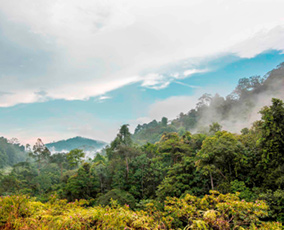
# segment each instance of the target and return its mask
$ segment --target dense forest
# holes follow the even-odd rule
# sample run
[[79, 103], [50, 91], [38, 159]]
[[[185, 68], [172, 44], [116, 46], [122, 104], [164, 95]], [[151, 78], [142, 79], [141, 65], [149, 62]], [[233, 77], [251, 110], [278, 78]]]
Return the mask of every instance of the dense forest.
[[[86, 159], [83, 150], [74, 149], [67, 153], [52, 154], [40, 140], [24, 154], [20, 145], [16, 143], [8, 143], [6, 139], [1, 139], [0, 152], [4, 157], [2, 168], [13, 165], [7, 170], [2, 170], [0, 177], [0, 229], [221, 229], [283, 229], [284, 215], [284, 106], [282, 99], [284, 80], [284, 64], [262, 77], [242, 78], [233, 93], [224, 98], [219, 96], [203, 95], [195, 108], [171, 121], [164, 117], [160, 122], [154, 121], [148, 124], [138, 125], [133, 136], [130, 132], [128, 125], [122, 125], [116, 137], [101, 153], [97, 153], [93, 159]], [[259, 109], [259, 119], [246, 127], [254, 117], [255, 109]], [[265, 95], [270, 101], [267, 106], [260, 107]], [[239, 128], [238, 124], [244, 124], [239, 133], [230, 128]]]

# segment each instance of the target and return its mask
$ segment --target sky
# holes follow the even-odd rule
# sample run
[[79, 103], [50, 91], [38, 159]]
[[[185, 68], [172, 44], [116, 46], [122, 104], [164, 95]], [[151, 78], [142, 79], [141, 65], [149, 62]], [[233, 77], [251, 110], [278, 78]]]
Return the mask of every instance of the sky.
[[140, 0], [10, 0], [0, 0], [0, 135], [8, 138], [17, 137], [21, 143], [34, 143], [39, 136], [45, 143], [77, 136], [81, 136], [109, 142], [114, 138], [120, 126], [125, 123], [129, 124], [132, 131], [137, 124], [148, 122], [154, 119], [160, 120], [164, 116], [173, 119], [181, 112], [187, 112], [194, 107], [199, 97], [204, 93], [219, 94], [225, 96], [233, 90], [240, 78], [258, 75], [263, 75], [284, 61], [284, 18], [283, 14], [284, 0]]

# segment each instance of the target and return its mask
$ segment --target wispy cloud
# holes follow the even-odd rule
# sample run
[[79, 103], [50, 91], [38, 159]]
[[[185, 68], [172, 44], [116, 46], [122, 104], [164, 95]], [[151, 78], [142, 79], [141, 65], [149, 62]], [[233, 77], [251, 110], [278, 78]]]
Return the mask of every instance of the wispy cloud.
[[187, 113], [190, 109], [195, 108], [196, 104], [198, 100], [198, 95], [195, 95], [191, 96], [175, 96], [167, 98], [168, 99], [158, 101], [152, 104], [149, 108], [146, 116], [144, 117], [140, 117], [135, 120], [130, 121], [130, 125], [131, 131], [134, 131], [135, 127], [139, 124], [147, 123], [153, 120], [154, 119], [159, 120], [163, 117], [167, 117], [171, 120], [176, 118], [177, 117], [179, 112], [182, 112]]
[[198, 73], [202, 73], [210, 71], [206, 69], [189, 69], [185, 71], [184, 70], [183, 75], [186, 77], [188, 77], [192, 75]]
[[201, 87], [197, 86], [188, 84], [178, 81], [173, 81], [176, 83], [190, 88], [198, 89]]
[[195, 74], [200, 73], [208, 72], [208, 70], [206, 69], [188, 69], [184, 71], [182, 71], [182, 69], [178, 72], [170, 73], [169, 71], [166, 73], [160, 74], [156, 73], [152, 73], [145, 75], [147, 76], [142, 77], [142, 82], [141, 86], [144, 87], [157, 90], [163, 89], [167, 87], [172, 83], [174, 82], [188, 87], [194, 88], [198, 88], [198, 86], [196, 86], [190, 85], [176, 80], [182, 80], [191, 76]]
[[147, 88], [159, 90], [160, 89], [166, 88], [170, 83], [170, 79], [162, 75], [154, 73], [150, 73], [152, 74], [149, 74], [144, 77], [143, 76], [143, 81], [141, 85], [142, 87], [146, 87]]
[[96, 98], [95, 97], [95, 101], [100, 103], [105, 102], [103, 101], [113, 98], [111, 97], [106, 95], [102, 95], [100, 96]]
[[100, 100], [104, 100], [112, 98], [109, 96], [102, 95], [104, 96], [100, 96], [99, 99]]

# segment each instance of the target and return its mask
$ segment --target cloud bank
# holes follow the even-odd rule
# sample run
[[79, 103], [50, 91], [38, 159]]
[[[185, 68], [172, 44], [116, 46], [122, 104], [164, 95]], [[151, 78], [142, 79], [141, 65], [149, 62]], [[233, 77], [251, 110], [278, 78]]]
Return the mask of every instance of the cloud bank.
[[[1, 52], [0, 59], [5, 64], [0, 75], [0, 107], [6, 107], [22, 103], [40, 102], [54, 99], [77, 100], [84, 100], [97, 96], [103, 95], [110, 91], [131, 83], [141, 82], [141, 86], [158, 90], [166, 87], [178, 77], [161, 74], [158, 70], [161, 66], [185, 59], [191, 61], [194, 57], [203, 58], [225, 52], [234, 53], [242, 57], [251, 57], [268, 49], [284, 50], [284, 21], [283, 14], [284, 2], [279, 0], [241, 0], [237, 1], [229, 0], [134, 0], [52, 0], [48, 1], [42, 0], [0, 1], [0, 47], [6, 52]], [[198, 69], [198, 63], [191, 63], [189, 69], [183, 73], [188, 77]]]

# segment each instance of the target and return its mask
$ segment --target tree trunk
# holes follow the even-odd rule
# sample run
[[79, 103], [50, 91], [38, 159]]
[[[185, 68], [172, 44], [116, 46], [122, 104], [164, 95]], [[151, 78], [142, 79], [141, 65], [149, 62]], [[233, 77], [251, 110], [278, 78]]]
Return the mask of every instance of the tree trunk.
[[127, 173], [126, 176], [126, 180], [128, 180], [129, 169], [128, 160], [127, 158], [125, 159], [126, 163], [126, 169]]
[[142, 168], [142, 178], [141, 182], [142, 192], [142, 200], [144, 196], [143, 189], [144, 191], [143, 182], [144, 176], [143, 178], [144, 169], [144, 165]]
[[60, 168], [61, 172], [60, 171], [61, 175], [61, 179], [63, 174], [63, 169], [62, 164], [60, 164]]
[[226, 181], [227, 179], [227, 177], [222, 173], [220, 169], [217, 168], [218, 173], [222, 176], [223, 176]]
[[211, 186], [212, 190], [214, 190], [214, 186], [213, 179], [211, 171], [210, 172], [210, 176]]
[[38, 162], [38, 176], [40, 174], [41, 162], [41, 157], [39, 157]]

